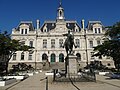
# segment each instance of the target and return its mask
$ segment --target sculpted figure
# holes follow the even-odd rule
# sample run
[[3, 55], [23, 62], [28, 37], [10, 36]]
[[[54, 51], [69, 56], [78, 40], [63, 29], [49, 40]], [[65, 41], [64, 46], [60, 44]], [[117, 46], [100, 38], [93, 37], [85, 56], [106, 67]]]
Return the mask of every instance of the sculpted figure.
[[69, 29], [67, 34], [63, 34], [63, 36], [67, 36], [66, 40], [65, 41], [64, 46], [66, 50], [67, 55], [72, 54], [73, 54], [73, 47], [74, 45], [76, 49], [76, 47], [74, 41], [74, 36], [71, 32]]

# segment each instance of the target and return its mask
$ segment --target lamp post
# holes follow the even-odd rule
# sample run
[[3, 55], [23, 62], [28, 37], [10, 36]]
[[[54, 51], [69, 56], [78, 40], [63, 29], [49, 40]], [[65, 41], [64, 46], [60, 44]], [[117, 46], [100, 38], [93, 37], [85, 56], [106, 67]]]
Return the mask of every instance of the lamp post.
[[48, 77], [46, 77], [46, 90], [48, 90]]
[[46, 80], [46, 90], [48, 90], [48, 77], [44, 77], [46, 78], [39, 80], [41, 81]]

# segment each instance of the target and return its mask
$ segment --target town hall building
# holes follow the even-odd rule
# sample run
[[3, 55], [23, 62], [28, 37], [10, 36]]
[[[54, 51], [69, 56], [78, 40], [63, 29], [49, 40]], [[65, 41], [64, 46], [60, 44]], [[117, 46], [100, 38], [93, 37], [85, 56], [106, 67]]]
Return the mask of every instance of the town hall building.
[[104, 34], [106, 30], [106, 29], [102, 23], [101, 21], [88, 21], [88, 23], [86, 27], [84, 23], [84, 19], [82, 20], [81, 21], [81, 26], [79, 25], [77, 21], [73, 20], [74, 21], [66, 20], [66, 19], [64, 15], [64, 9], [60, 2], [60, 4], [57, 10], [57, 16], [55, 20], [53, 21], [45, 21], [42, 26], [40, 26], [40, 22], [38, 19], [36, 23], [37, 27], [35, 29], [32, 21], [21, 21], [17, 27], [12, 30], [12, 35], [11, 33], [12, 39], [20, 40], [21, 43], [35, 48], [30, 52], [24, 51], [26, 52], [21, 51], [17, 51], [13, 56], [10, 61], [10, 63], [11, 65], [19, 63], [24, 63], [29, 64], [38, 68], [41, 68], [42, 63], [48, 61], [51, 63], [61, 63], [65, 61], [65, 57], [67, 56], [65, 49], [63, 47], [65, 40], [67, 37], [62, 35], [68, 33], [68, 29], [69, 30], [74, 34], [74, 41], [77, 48], [74, 47], [73, 49], [74, 51], [74, 55], [76, 55], [79, 62], [81, 66], [82, 67], [86, 66], [86, 63], [90, 63], [90, 62], [95, 60], [100, 61], [105, 65], [109, 67], [112, 67], [113, 65], [113, 61], [108, 57], [92, 57], [93, 53], [94, 55], [93, 47], [102, 44], [103, 41], [104, 43]]

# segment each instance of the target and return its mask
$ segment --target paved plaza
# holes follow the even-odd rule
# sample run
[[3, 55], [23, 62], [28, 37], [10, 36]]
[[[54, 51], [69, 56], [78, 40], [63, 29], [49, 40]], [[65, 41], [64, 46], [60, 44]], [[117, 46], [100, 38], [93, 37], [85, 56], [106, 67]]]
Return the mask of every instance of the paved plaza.
[[[97, 75], [97, 81], [95, 82], [74, 82], [74, 84], [80, 89], [76, 89], [70, 82], [52, 82], [52, 77], [50, 76], [47, 78], [49, 79], [48, 82], [48, 88], [49, 86], [48, 90], [109, 90], [107, 89], [112, 90], [120, 90], [120, 80], [114, 79], [108, 79], [107, 77], [103, 76], [101, 76]], [[43, 73], [35, 74], [35, 75], [30, 77], [23, 81], [18, 81], [15, 83], [4, 87], [0, 87], [0, 90], [46, 90], [45, 85], [46, 85], [46, 81], [45, 80], [41, 81], [40, 80], [46, 77], [45, 74], [45, 72], [41, 72]]]

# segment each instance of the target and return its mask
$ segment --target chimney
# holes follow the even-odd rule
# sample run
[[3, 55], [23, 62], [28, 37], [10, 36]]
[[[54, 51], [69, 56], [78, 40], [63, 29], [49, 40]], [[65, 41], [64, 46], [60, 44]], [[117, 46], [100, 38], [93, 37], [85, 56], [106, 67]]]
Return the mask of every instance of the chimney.
[[83, 18], [81, 23], [82, 25], [82, 29], [85, 29], [84, 21], [85, 21]]
[[37, 20], [37, 29], [41, 28], [40, 27], [40, 22], [41, 21]]

